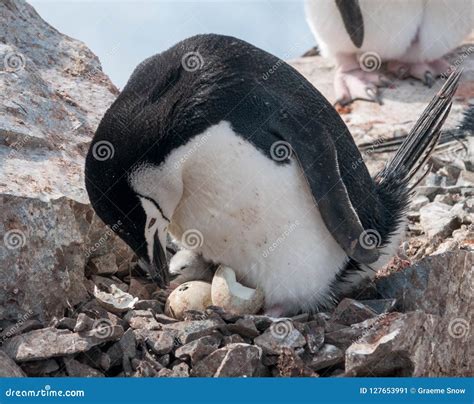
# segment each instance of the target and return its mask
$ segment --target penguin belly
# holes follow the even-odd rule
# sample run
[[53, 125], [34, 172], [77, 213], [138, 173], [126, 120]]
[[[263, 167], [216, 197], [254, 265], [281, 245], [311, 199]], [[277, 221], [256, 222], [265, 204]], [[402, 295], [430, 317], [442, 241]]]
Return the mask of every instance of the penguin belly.
[[306, 0], [306, 14], [308, 23], [324, 56], [335, 56], [339, 54], [361, 54], [367, 52], [376, 52], [382, 60], [397, 59], [403, 56], [416, 38], [418, 30], [423, 18], [423, 0], [399, 0], [395, 1], [361, 0], [359, 2], [363, 17], [364, 40], [360, 49], [355, 46], [346, 30], [335, 0]]
[[261, 287], [265, 293], [266, 309], [282, 304], [287, 312], [314, 309], [318, 306], [331, 303], [330, 285], [349, 258], [326, 228], [304, 177], [296, 161], [292, 160], [286, 164], [278, 164], [232, 130], [229, 122], [221, 122], [174, 151], [165, 163], [171, 172], [178, 167], [179, 175], [182, 180], [182, 194], [174, 212], [168, 229], [173, 238], [185, 248], [190, 248], [186, 236], [193, 234], [202, 238], [194, 247], [205, 259], [232, 267], [242, 283], [251, 287]]

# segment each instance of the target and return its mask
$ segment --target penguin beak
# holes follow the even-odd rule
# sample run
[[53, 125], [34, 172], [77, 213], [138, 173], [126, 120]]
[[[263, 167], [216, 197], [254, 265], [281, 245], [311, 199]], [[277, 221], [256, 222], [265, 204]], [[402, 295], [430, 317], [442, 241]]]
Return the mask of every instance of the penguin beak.
[[166, 258], [166, 254], [161, 242], [157, 230], [154, 236], [153, 251], [153, 258], [150, 264], [149, 268], [149, 272], [152, 279], [161, 289], [166, 288], [169, 284], [169, 277], [168, 264]]

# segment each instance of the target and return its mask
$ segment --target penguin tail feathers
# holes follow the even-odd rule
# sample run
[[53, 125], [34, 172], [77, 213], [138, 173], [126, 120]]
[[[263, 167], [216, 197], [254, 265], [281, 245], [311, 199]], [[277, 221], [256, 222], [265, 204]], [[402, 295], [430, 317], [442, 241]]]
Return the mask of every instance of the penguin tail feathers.
[[[381, 172], [374, 178], [378, 184], [388, 183], [407, 186], [428, 160], [435, 148], [441, 135], [441, 129], [449, 113], [452, 103], [453, 97], [457, 89], [462, 70], [453, 71], [437, 94], [435, 95], [393, 157]], [[424, 177], [423, 175], [415, 184], [409, 187], [409, 190], [413, 189]]]

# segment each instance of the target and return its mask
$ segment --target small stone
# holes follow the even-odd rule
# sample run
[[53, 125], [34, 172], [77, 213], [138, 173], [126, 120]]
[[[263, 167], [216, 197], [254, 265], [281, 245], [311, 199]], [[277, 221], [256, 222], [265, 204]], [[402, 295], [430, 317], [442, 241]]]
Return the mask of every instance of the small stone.
[[76, 319], [66, 317], [62, 317], [58, 322], [57, 321], [56, 328], [61, 329], [67, 329], [73, 332], [76, 324]]
[[451, 212], [451, 206], [443, 203], [433, 202], [420, 209], [420, 223], [425, 233], [429, 238], [433, 238], [437, 237], [444, 238], [450, 235], [456, 229], [460, 227], [461, 221], [456, 215]]
[[160, 302], [156, 300], [140, 300], [135, 304], [134, 308], [137, 310], [150, 310], [154, 312], [156, 314], [160, 313], [160, 315], [163, 311], [163, 308]]
[[361, 322], [369, 318], [375, 317], [376, 315], [375, 311], [361, 303], [353, 299], [348, 298], [344, 298], [338, 305], [333, 313], [332, 320], [341, 324], [349, 325]]
[[331, 366], [344, 362], [344, 354], [342, 350], [333, 345], [325, 344], [318, 353], [312, 356], [310, 361], [307, 362], [307, 365], [312, 369], [316, 371]]
[[19, 321], [5, 328], [0, 334], [0, 346], [8, 339], [21, 334], [34, 330], [39, 329], [44, 327], [38, 320], [33, 319], [31, 320]]
[[179, 320], [169, 317], [164, 314], [155, 314], [155, 316], [154, 316], [157, 322], [161, 324], [171, 324], [179, 322]]
[[32, 331], [12, 338], [5, 344], [4, 351], [13, 359], [18, 362], [46, 359], [53, 357], [69, 355], [87, 351], [93, 347], [105, 342], [118, 340], [123, 334], [123, 330], [121, 326], [110, 327], [107, 333], [100, 333], [95, 330], [90, 331], [79, 334], [70, 332], [69, 330], [59, 330], [51, 327]]
[[92, 330], [95, 326], [95, 321], [85, 314], [84, 313], [80, 313], [77, 318], [75, 326], [73, 331], [76, 332], [88, 331]]
[[137, 298], [137, 300], [150, 300], [152, 295], [156, 288], [156, 285], [152, 283], [144, 281], [135, 277], [131, 277], [130, 282], [128, 293]]
[[109, 275], [114, 274], [118, 271], [118, 267], [116, 262], [116, 258], [115, 254], [111, 252], [100, 256], [91, 258], [88, 264], [88, 269], [93, 273], [99, 275]]
[[137, 343], [135, 335], [132, 329], [128, 329], [123, 335], [119, 341], [119, 345], [122, 350], [123, 354], [123, 357], [128, 358], [134, 358], [137, 354], [136, 349], [136, 345]]
[[189, 359], [193, 365], [199, 361], [203, 358], [215, 351], [219, 347], [220, 341], [219, 337], [212, 335], [208, 335], [210, 336], [205, 336], [191, 342], [180, 347], [176, 349], [175, 356], [179, 359], [184, 361]]
[[173, 371], [170, 369], [165, 368], [163, 369], [162, 369], [158, 372], [157, 377], [173, 377], [174, 375]]
[[221, 327], [225, 326], [225, 324], [222, 320], [212, 319], [196, 321], [185, 321], [172, 324], [163, 325], [163, 330], [169, 331], [171, 333], [179, 340], [182, 345], [186, 344], [203, 336], [212, 334], [215, 330]]
[[429, 198], [423, 195], [419, 195], [415, 197], [414, 197], [410, 204], [410, 209], [414, 211], [419, 211], [422, 207], [426, 205], [431, 202], [430, 201]]
[[395, 299], [375, 299], [371, 300], [362, 300], [359, 302], [370, 308], [376, 313], [379, 315], [382, 314], [392, 312], [395, 307], [397, 300]]
[[325, 329], [323, 325], [322, 327], [318, 321], [312, 321], [304, 324], [304, 335], [306, 339], [306, 345], [310, 353], [314, 354], [317, 353], [324, 343], [324, 335]]
[[9, 357], [4, 352], [0, 350], [0, 377], [24, 377], [26, 376], [22, 369]]
[[189, 367], [186, 363], [182, 362], [177, 364], [172, 367], [172, 377], [189, 377]]
[[252, 377], [259, 368], [259, 364], [262, 358], [262, 349], [256, 346], [240, 343], [228, 345], [215, 351], [199, 362], [193, 367], [191, 375], [195, 377]]
[[303, 347], [306, 343], [305, 337], [294, 326], [292, 320], [281, 320], [275, 322], [261, 335], [254, 339], [254, 343], [262, 348], [266, 354], [280, 354], [283, 348], [296, 348]]
[[236, 334], [231, 334], [233, 335], [225, 336], [223, 338], [223, 345], [227, 345], [233, 343], [245, 343], [245, 340], [240, 335]]
[[30, 377], [44, 377], [52, 374], [53, 372], [55, 377], [57, 372], [59, 371], [60, 367], [57, 361], [53, 359], [48, 359], [44, 360], [41, 360], [22, 363], [22, 370]]
[[256, 327], [254, 322], [249, 318], [245, 318], [237, 320], [235, 324], [227, 324], [227, 328], [230, 332], [238, 334], [244, 337], [252, 338], [256, 337], [260, 335], [260, 333]]
[[284, 348], [281, 354], [278, 356], [277, 367], [280, 377], [319, 377], [313, 370], [306, 366], [305, 362], [297, 355], [293, 349], [288, 348]]
[[252, 320], [259, 331], [262, 332], [269, 328], [273, 323], [274, 321], [270, 317], [262, 315], [247, 315], [249, 316], [244, 316], [244, 318], [248, 318]]
[[145, 339], [147, 345], [154, 353], [158, 355], [162, 355], [170, 353], [176, 345], [175, 338], [172, 333], [166, 331], [162, 331], [155, 334]]
[[71, 377], [104, 377], [103, 373], [85, 364], [81, 363], [76, 360], [72, 359], [65, 359], [65, 364], [67, 373]]
[[162, 329], [162, 325], [158, 323], [152, 311], [146, 310], [131, 310], [125, 315], [124, 319], [129, 325], [131, 328], [136, 329], [158, 330]]

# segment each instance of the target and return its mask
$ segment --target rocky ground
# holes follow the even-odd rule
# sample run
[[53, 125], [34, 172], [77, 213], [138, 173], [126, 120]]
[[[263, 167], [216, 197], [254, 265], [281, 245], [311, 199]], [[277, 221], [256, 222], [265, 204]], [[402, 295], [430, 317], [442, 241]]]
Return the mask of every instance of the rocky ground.
[[[396, 257], [375, 278], [327, 312], [312, 314], [304, 313], [289, 319], [274, 319], [261, 315], [234, 315], [212, 306], [202, 311], [188, 311], [181, 322], [163, 314], [168, 291], [158, 290], [135, 265], [132, 253], [94, 215], [85, 194], [82, 173], [84, 155], [92, 135], [104, 111], [118, 92], [101, 70], [100, 63], [85, 45], [61, 34], [44, 22], [23, 0], [4, 0], [0, 5], [0, 197], [2, 208], [0, 259], [0, 376], [173, 376], [298, 376], [319, 377], [364, 376], [473, 376], [474, 250], [474, 152], [472, 126], [466, 126], [465, 112], [474, 101], [474, 40], [470, 40], [450, 56], [453, 64], [463, 63], [465, 71], [446, 129], [447, 143], [432, 157], [430, 173], [418, 188], [408, 216], [408, 234]], [[382, 167], [398, 138], [406, 134], [435, 91], [410, 80], [402, 82], [394, 79], [389, 89], [383, 90], [384, 106], [359, 101], [340, 111], [360, 147], [372, 173]], [[317, 56], [298, 59], [291, 62], [332, 101], [332, 69], [331, 63]], [[126, 302], [108, 302], [98, 290], [111, 292], [115, 287], [131, 296]]]

